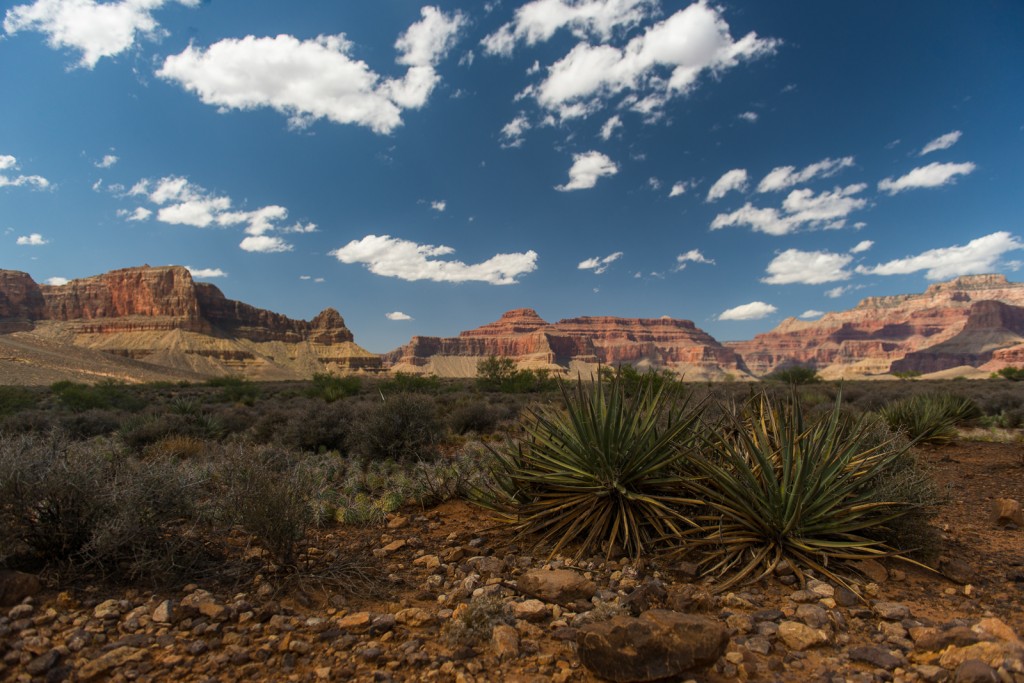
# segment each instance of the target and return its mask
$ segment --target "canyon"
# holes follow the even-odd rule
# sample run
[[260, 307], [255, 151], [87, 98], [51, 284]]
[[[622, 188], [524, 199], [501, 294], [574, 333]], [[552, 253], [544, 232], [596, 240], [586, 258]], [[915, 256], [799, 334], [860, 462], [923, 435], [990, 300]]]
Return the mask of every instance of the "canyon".
[[215, 285], [195, 281], [187, 269], [179, 266], [124, 268], [60, 285], [37, 284], [27, 273], [0, 269], [0, 383], [48, 383], [59, 379], [140, 381], [195, 380], [232, 373], [259, 380], [307, 379], [319, 371], [341, 374], [388, 371], [472, 378], [479, 361], [491, 356], [511, 357], [520, 368], [588, 376], [602, 365], [630, 364], [640, 370], [668, 371], [692, 381], [750, 380], [796, 365], [814, 368], [825, 379], [891, 378], [898, 375], [982, 377], [1009, 365], [1024, 364], [1024, 283], [1013, 283], [997, 274], [963, 276], [929, 286], [924, 293], [869, 297], [850, 310], [826, 313], [818, 320], [785, 319], [774, 329], [748, 340], [721, 343], [690, 321], [670, 318], [576, 317], [549, 323], [530, 307], [507, 311], [498, 320], [450, 337], [413, 336], [407, 344], [379, 356], [359, 347], [339, 312], [330, 307], [307, 322], [227, 298]]

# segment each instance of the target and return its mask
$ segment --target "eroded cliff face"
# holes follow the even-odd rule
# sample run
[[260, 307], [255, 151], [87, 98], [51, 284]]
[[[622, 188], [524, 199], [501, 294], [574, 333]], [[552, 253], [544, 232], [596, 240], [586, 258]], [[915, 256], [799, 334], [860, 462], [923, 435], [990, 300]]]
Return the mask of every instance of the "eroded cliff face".
[[395, 371], [416, 371], [473, 376], [478, 360], [493, 355], [513, 358], [521, 367], [558, 371], [585, 370], [588, 366], [630, 364], [641, 368], [668, 369], [695, 378], [724, 377], [726, 373], [745, 374], [740, 358], [689, 321], [668, 319], [644, 319], [609, 317], [585, 317], [566, 319], [553, 324], [546, 323], [533, 309], [518, 309], [505, 313], [499, 320], [451, 338], [413, 337], [410, 343], [388, 354], [384, 360]]
[[972, 275], [929, 286], [924, 293], [866, 298], [851, 310], [827, 314], [817, 321], [810, 322], [789, 318], [772, 331], [743, 342], [727, 342], [727, 346], [740, 355], [752, 373], [763, 376], [781, 367], [798, 364], [814, 367], [826, 377], [849, 377], [888, 373], [895, 363], [911, 353], [922, 351], [951, 339], [963, 331], [976, 302], [994, 301], [1015, 306], [1024, 306], [1024, 284], [1008, 282], [1003, 275]]
[[380, 369], [379, 357], [358, 347], [339, 312], [329, 307], [308, 323], [227, 298], [215, 285], [194, 282], [188, 270], [180, 266], [142, 267], [117, 270], [58, 286], [36, 285], [27, 274], [0, 270], [0, 332], [33, 329], [35, 333], [116, 355], [203, 374], [238, 372], [268, 379], [302, 378], [323, 370]]

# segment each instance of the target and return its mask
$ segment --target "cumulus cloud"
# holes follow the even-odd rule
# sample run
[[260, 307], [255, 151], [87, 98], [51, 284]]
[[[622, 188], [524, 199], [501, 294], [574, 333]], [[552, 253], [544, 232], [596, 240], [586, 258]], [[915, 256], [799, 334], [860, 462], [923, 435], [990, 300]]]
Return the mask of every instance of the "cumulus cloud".
[[681, 181], [673, 184], [673, 185], [668, 196], [671, 198], [684, 194], [688, 188], [693, 184]]
[[760, 193], [782, 190], [800, 184], [805, 183], [817, 177], [830, 177], [854, 164], [854, 157], [849, 156], [838, 159], [827, 158], [798, 170], [793, 166], [784, 166], [773, 168], [760, 182], [757, 189]]
[[516, 148], [521, 146], [524, 141], [524, 134], [532, 127], [524, 113], [521, 113], [501, 129], [502, 147], [509, 148]]
[[[735, 41], [718, 9], [703, 2], [697, 2], [646, 29], [621, 48], [605, 43], [594, 45], [581, 41], [569, 53], [549, 67], [545, 79], [539, 84], [528, 88], [523, 94], [534, 97], [540, 106], [565, 118], [565, 112], [573, 107], [584, 107], [587, 114], [597, 111], [612, 97], [623, 95], [620, 105], [642, 114], [649, 119], [656, 119], [664, 104], [673, 97], [686, 94], [695, 88], [701, 76], [706, 73], [718, 75], [742, 62], [773, 52], [780, 42], [773, 39], [760, 39], [754, 31]], [[510, 45], [507, 31], [497, 44]]]
[[619, 115], [612, 115], [602, 126], [599, 135], [602, 139], [606, 141], [610, 139], [614, 133], [616, 129], [620, 128], [623, 124]]
[[9, 155], [4, 155], [0, 154], [0, 188], [5, 187], [12, 187], [33, 186], [39, 189], [45, 189], [49, 187], [50, 183], [46, 178], [36, 175], [14, 175], [9, 173], [9, 171], [17, 171], [19, 168], [16, 157]]
[[466, 19], [461, 13], [445, 14], [434, 7], [423, 7], [421, 20], [411, 26], [396, 42], [397, 61], [409, 68], [402, 78], [383, 79], [364, 62], [351, 57], [352, 43], [342, 34], [304, 40], [288, 35], [221, 40], [204, 50], [191, 45], [180, 54], [167, 57], [157, 75], [197, 94], [204, 103], [215, 105], [222, 111], [270, 107], [287, 116], [292, 127], [303, 128], [322, 118], [338, 123], [365, 126], [378, 133], [389, 133], [402, 124], [401, 110], [423, 108], [440, 79], [435, 68], [454, 43]]
[[755, 112], [751, 111], [747, 111], [740, 114], [738, 116], [739, 119], [746, 121], [750, 123], [754, 123], [758, 121], [759, 115]]
[[[3, 23], [4, 29], [9, 35], [25, 30], [40, 32], [46, 35], [48, 44], [53, 49], [73, 49], [83, 53], [77, 66], [92, 69], [101, 58], [115, 56], [131, 48], [139, 35], [152, 39], [165, 35], [151, 13], [169, 4], [172, 0], [121, 0], [120, 2], [98, 2], [94, 0], [37, 0], [31, 4], [17, 5], [7, 11]], [[189, 7], [198, 7], [200, 0], [173, 0], [177, 3]]]
[[732, 169], [723, 174], [712, 186], [707, 193], [706, 201], [711, 202], [722, 198], [729, 192], [734, 190], [741, 191], [746, 188], [748, 179], [748, 172], [744, 169]]
[[531, 45], [549, 40], [559, 29], [568, 28], [580, 39], [591, 35], [607, 41], [615, 29], [632, 27], [649, 16], [658, 6], [654, 0], [534, 0], [523, 5], [516, 10], [513, 21], [505, 24], [481, 41], [486, 54], [508, 56], [512, 54], [517, 43]]
[[819, 318], [824, 315], [823, 311], [813, 309], [809, 309], [800, 314], [799, 317], [802, 319], [812, 319]]
[[954, 183], [957, 176], [970, 174], [976, 167], [973, 162], [957, 163], [944, 163], [934, 162], [925, 166], [915, 168], [905, 175], [896, 179], [886, 178], [878, 183], [878, 189], [893, 195], [906, 190], [920, 188], [932, 188]]
[[48, 278], [44, 282], [45, 284], [53, 286], [61, 286], [67, 284], [70, 280], [63, 277], [56, 276]]
[[923, 156], [932, 152], [948, 149], [958, 142], [962, 134], [960, 130], [955, 130], [941, 136], [931, 141], [925, 145], [919, 153], [919, 156]]
[[874, 244], [874, 242], [870, 240], [863, 240], [851, 249], [850, 250], [850, 254], [855, 254], [862, 253], [870, 249]]
[[677, 263], [676, 271], [681, 270], [685, 268], [688, 263], [695, 263], [715, 265], [715, 261], [704, 256], [700, 250], [696, 249], [692, 249], [684, 253], [677, 255], [676, 259]]
[[749, 202], [733, 212], [717, 215], [710, 226], [712, 230], [735, 226], [749, 225], [755, 231], [778, 236], [791, 233], [805, 226], [837, 229], [845, 226], [845, 219], [849, 214], [866, 206], [867, 200], [853, 196], [866, 190], [866, 184], [856, 184], [816, 194], [810, 189], [793, 190], [785, 199], [781, 210], [773, 208], [756, 208]]
[[194, 278], [203, 279], [227, 277], [228, 274], [220, 268], [196, 268], [186, 265], [185, 267]]
[[108, 154], [94, 164], [98, 168], [109, 168], [115, 165], [119, 161], [119, 157], [112, 154]]
[[16, 244], [20, 246], [40, 246], [48, 244], [49, 240], [44, 239], [42, 235], [38, 233], [33, 233], [29, 235], [19, 236], [16, 240]]
[[599, 178], [618, 174], [618, 166], [607, 156], [594, 150], [584, 153], [573, 155], [574, 162], [569, 171], [569, 181], [563, 185], [556, 186], [555, 189], [563, 192], [593, 188]]
[[838, 286], [828, 290], [825, 292], [825, 296], [829, 298], [836, 299], [850, 291], [862, 288], [859, 286], [848, 285], [844, 286]]
[[583, 270], [592, 270], [596, 274], [602, 274], [607, 271], [611, 263], [617, 260], [623, 256], [623, 252], [615, 252], [605, 257], [593, 257], [583, 261], [578, 264], [578, 269]]
[[431, 209], [438, 212], [445, 212], [447, 204], [445, 200], [436, 200], [431, 202]]
[[770, 263], [766, 269], [768, 276], [761, 281], [770, 284], [820, 284], [828, 282], [847, 280], [851, 277], [851, 272], [845, 269], [853, 259], [851, 255], [820, 251], [803, 251], [796, 249], [789, 249], [778, 254]]
[[941, 280], [961, 275], [986, 273], [996, 271], [1000, 260], [1004, 254], [1024, 248], [1024, 243], [1015, 236], [1005, 231], [1000, 231], [972, 240], [966, 244], [928, 250], [920, 254], [890, 261], [870, 267], [858, 266], [855, 271], [860, 274], [883, 275], [898, 275], [926, 271], [925, 277], [930, 280]]
[[[168, 176], [155, 181], [145, 179], [138, 182], [129, 190], [128, 195], [144, 197], [157, 206], [156, 219], [161, 222], [174, 225], [185, 225], [198, 228], [242, 226], [247, 237], [238, 245], [245, 251], [266, 253], [291, 251], [293, 247], [282, 238], [268, 233], [297, 234], [316, 232], [316, 225], [312, 223], [282, 224], [288, 218], [288, 209], [278, 205], [270, 205], [247, 211], [234, 209], [231, 198], [213, 193], [181, 176]], [[132, 213], [126, 210], [118, 211], [119, 215], [130, 221], [147, 220], [154, 212], [144, 207], [138, 207]]]
[[412, 317], [400, 311], [395, 311], [384, 314], [386, 318], [393, 321], [407, 321], [413, 319]]
[[716, 318], [721, 321], [727, 321], [731, 320], [735, 321], [756, 320], [762, 319], [774, 313], [778, 310], [774, 305], [759, 301], [749, 303], [725, 310]]
[[462, 282], [477, 281], [497, 285], [517, 284], [517, 277], [532, 272], [536, 269], [537, 253], [531, 250], [524, 253], [498, 254], [479, 264], [468, 264], [455, 260], [442, 260], [438, 257], [448, 256], [456, 252], [453, 248], [446, 246], [423, 245], [387, 235], [369, 235], [359, 240], [355, 240], [329, 253], [343, 263], [349, 264], [362, 263], [374, 274], [411, 281], [428, 280], [440, 282]]

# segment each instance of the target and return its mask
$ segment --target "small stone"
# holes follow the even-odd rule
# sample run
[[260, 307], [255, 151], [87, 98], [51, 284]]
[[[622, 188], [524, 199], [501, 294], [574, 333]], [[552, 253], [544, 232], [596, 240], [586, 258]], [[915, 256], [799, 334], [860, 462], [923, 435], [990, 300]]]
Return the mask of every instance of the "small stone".
[[972, 659], [964, 662], [958, 667], [955, 673], [954, 679], [956, 683], [1000, 683], [1000, 678], [996, 670], [983, 661], [976, 659]]
[[866, 559], [852, 562], [849, 564], [854, 570], [866, 577], [876, 584], [883, 584], [889, 579], [889, 573], [881, 563], [873, 559]]
[[388, 530], [395, 530], [403, 528], [408, 525], [409, 521], [407, 517], [400, 515], [396, 515], [388, 521], [387, 526]]
[[789, 595], [789, 599], [797, 603], [811, 603], [819, 601], [820, 596], [809, 590], [797, 590]]
[[513, 608], [513, 613], [515, 618], [533, 622], [541, 621], [547, 618], [551, 615], [551, 611], [545, 603], [539, 600], [533, 599], [529, 599], [519, 603], [514, 603]]
[[94, 608], [93, 615], [98, 619], [111, 619], [120, 617], [121, 611], [117, 600], [113, 599], [109, 599], [100, 603]]
[[519, 590], [529, 596], [549, 602], [566, 605], [570, 605], [578, 600], [590, 600], [596, 592], [597, 588], [596, 584], [576, 571], [567, 569], [557, 569], [553, 570], [530, 570], [518, 578], [517, 585]]
[[835, 593], [835, 588], [829, 583], [817, 580], [810, 580], [807, 585], [807, 589], [815, 593], [820, 597], [825, 598], [833, 597]]
[[999, 498], [994, 501], [991, 519], [993, 524], [1002, 527], [1012, 527], [1017, 528], [1024, 527], [1024, 512], [1022, 509], [1021, 503], [1013, 499]]
[[412, 627], [417, 627], [432, 623], [435, 619], [432, 614], [421, 608], [408, 608], [398, 611], [395, 615], [397, 622]]
[[367, 630], [370, 626], [372, 622], [371, 614], [368, 612], [358, 612], [346, 616], [338, 621], [338, 627], [344, 630], [353, 631], [357, 632]]
[[939, 563], [939, 571], [947, 578], [952, 581], [961, 585], [976, 583], [977, 573], [971, 565], [961, 559], [955, 558], [940, 558]]
[[38, 676], [43, 674], [51, 669], [56, 665], [60, 658], [60, 654], [55, 650], [49, 650], [48, 652], [41, 654], [30, 661], [25, 667], [25, 671], [33, 676]]
[[146, 655], [146, 651], [139, 648], [119, 647], [84, 663], [78, 670], [79, 680], [89, 680], [111, 669], [122, 666], [127, 663], [141, 661]]
[[911, 611], [907, 606], [900, 603], [880, 601], [874, 604], [874, 612], [882, 619], [897, 621], [911, 617]]
[[436, 555], [424, 555], [414, 560], [412, 565], [423, 567], [430, 571], [431, 571], [439, 567], [441, 563], [440, 558]]
[[793, 621], [784, 621], [779, 624], [778, 635], [790, 650], [801, 652], [805, 650], [828, 642], [828, 636], [824, 631], [812, 628], [802, 623]]
[[14, 606], [8, 611], [8, 618], [12, 621], [16, 621], [30, 617], [34, 611], [34, 607], [30, 604], [23, 604], [25, 603]]
[[815, 629], [821, 629], [830, 624], [830, 620], [827, 611], [819, 605], [803, 604], [797, 608], [795, 615], [798, 619], [808, 626]]
[[744, 645], [749, 651], [762, 655], [768, 655], [771, 650], [771, 643], [766, 637], [760, 636], [753, 636], [755, 637], [748, 638]]
[[933, 665], [918, 665], [915, 669], [916, 673], [927, 683], [943, 683], [949, 679], [949, 672], [945, 669], [939, 666]]
[[501, 659], [512, 659], [519, 656], [519, 634], [515, 628], [506, 624], [499, 624], [493, 628], [491, 638], [493, 648], [496, 655]]
[[881, 647], [864, 646], [851, 648], [847, 653], [852, 661], [863, 662], [888, 671], [892, 671], [905, 663], [902, 657], [897, 657]]
[[859, 605], [861, 601], [857, 594], [845, 587], [837, 587], [834, 599], [839, 606], [850, 608]]
[[384, 554], [390, 554], [402, 549], [407, 546], [407, 542], [403, 539], [399, 539], [389, 543], [380, 549]]
[[153, 621], [159, 623], [171, 623], [173, 619], [173, 606], [171, 600], [164, 600], [155, 608], [151, 616]]

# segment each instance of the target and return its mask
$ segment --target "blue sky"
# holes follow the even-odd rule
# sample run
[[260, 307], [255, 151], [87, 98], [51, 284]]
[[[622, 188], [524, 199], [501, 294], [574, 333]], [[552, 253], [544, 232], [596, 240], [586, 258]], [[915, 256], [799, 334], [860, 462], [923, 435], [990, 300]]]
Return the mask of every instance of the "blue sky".
[[498, 2], [270, 2], [266, 0], [39, 0], [4, 3], [0, 67], [0, 267], [29, 271], [39, 282], [80, 277], [141, 263], [186, 265], [236, 299], [307, 320], [328, 305], [339, 309], [362, 346], [382, 353], [415, 334], [448, 336], [492, 320], [509, 308], [533, 307], [549, 321], [581, 314], [688, 318], [720, 340], [748, 338], [792, 317], [848, 308], [865, 296], [920, 291], [931, 282], [974, 271], [1015, 273], [1024, 259], [1024, 7], [1016, 1], [827, 3], [812, 1], [691, 3], [650, 0], [505, 0]]

